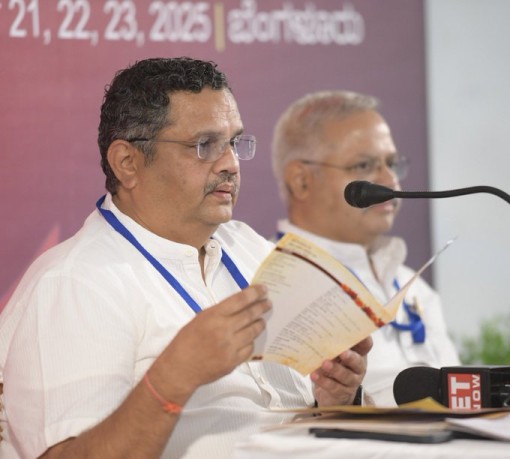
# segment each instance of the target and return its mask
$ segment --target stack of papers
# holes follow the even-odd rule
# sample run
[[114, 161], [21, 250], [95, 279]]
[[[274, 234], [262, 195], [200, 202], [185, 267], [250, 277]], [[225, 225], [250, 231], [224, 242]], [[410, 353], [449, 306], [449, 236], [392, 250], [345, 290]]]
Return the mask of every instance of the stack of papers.
[[397, 408], [382, 408], [370, 406], [345, 406], [288, 410], [298, 414], [293, 422], [271, 427], [267, 430], [283, 428], [308, 428], [310, 432], [320, 436], [351, 438], [369, 438], [399, 441], [432, 442], [447, 441], [454, 438], [471, 438], [510, 441], [510, 407], [481, 409], [476, 411], [454, 410], [447, 408], [430, 398], [403, 405]]

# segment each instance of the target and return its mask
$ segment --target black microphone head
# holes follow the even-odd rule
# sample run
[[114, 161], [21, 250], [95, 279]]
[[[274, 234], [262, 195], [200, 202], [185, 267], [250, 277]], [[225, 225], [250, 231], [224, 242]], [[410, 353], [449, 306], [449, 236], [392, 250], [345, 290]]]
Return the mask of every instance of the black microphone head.
[[363, 208], [390, 200], [395, 197], [395, 192], [389, 188], [366, 181], [353, 181], [347, 185], [344, 191], [344, 196], [347, 203], [354, 207]]
[[399, 373], [396, 378], [393, 385], [393, 392], [395, 400], [398, 405], [411, 402], [422, 399], [427, 397], [431, 397], [441, 404], [441, 370], [429, 367], [410, 367]]

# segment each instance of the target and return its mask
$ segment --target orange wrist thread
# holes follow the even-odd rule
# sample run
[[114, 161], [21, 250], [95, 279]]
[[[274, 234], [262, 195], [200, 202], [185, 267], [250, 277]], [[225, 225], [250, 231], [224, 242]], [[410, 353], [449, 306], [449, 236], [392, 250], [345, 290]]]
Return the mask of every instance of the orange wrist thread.
[[168, 413], [177, 414], [181, 413], [183, 408], [179, 405], [175, 403], [170, 402], [164, 399], [157, 391], [153, 386], [150, 381], [147, 373], [145, 373], [144, 378], [144, 382], [146, 386], [154, 397], [159, 401], [162, 406], [163, 410]]

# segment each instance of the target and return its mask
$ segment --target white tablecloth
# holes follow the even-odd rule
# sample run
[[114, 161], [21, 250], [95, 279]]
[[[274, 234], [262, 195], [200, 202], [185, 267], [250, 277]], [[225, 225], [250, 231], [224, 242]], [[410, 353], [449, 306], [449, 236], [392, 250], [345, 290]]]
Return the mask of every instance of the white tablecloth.
[[236, 445], [232, 459], [337, 459], [341, 458], [352, 459], [401, 459], [405, 458], [416, 459], [485, 459], [497, 459], [501, 458], [510, 459], [510, 442], [505, 442], [485, 440], [453, 440], [448, 442], [436, 444], [425, 444], [369, 440], [331, 439], [317, 438], [308, 434], [306, 429], [290, 429], [254, 434], [244, 441]]

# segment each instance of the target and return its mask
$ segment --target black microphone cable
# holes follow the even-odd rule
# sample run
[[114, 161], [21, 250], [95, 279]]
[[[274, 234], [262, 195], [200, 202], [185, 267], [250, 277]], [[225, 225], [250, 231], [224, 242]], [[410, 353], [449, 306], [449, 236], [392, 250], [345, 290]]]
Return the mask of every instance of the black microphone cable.
[[510, 204], [510, 195], [500, 189], [490, 186], [476, 186], [443, 191], [399, 191], [393, 190], [384, 186], [365, 181], [353, 181], [347, 185], [344, 192], [344, 196], [347, 202], [353, 207], [364, 208], [369, 206], [387, 201], [394, 198], [440, 198], [453, 197], [479, 193], [487, 193], [496, 195]]

